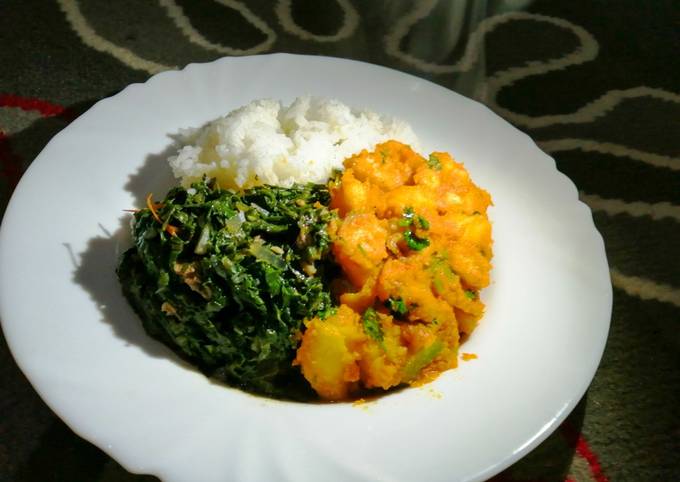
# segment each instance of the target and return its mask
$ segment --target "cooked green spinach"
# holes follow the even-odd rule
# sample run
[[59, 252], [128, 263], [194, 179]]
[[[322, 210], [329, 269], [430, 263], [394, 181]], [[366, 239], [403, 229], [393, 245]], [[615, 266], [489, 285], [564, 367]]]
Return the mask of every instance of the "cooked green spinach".
[[327, 282], [333, 268], [328, 256], [330, 244], [327, 226], [334, 214], [328, 207], [330, 199], [326, 186], [310, 184], [288, 188], [261, 186], [238, 193], [220, 189], [210, 182], [198, 182], [187, 189], [180, 187], [172, 189], [163, 201], [135, 213], [133, 223], [134, 246], [123, 254], [117, 272], [125, 295], [140, 317], [147, 332], [196, 365], [208, 375], [248, 390], [270, 395], [290, 396], [290, 385], [302, 380], [298, 369], [292, 365], [304, 319], [328, 314], [333, 308]]

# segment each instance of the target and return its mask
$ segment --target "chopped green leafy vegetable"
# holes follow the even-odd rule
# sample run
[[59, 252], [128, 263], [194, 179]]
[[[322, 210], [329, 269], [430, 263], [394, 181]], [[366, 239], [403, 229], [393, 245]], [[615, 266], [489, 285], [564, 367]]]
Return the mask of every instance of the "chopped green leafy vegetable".
[[362, 317], [362, 321], [365, 332], [373, 339], [379, 342], [382, 342], [384, 336], [378, 319], [377, 312], [372, 308], [368, 308], [364, 313]]
[[408, 382], [416, 378], [422, 369], [431, 363], [441, 351], [444, 346], [443, 342], [439, 339], [436, 339], [433, 343], [417, 352], [407, 363], [403, 371], [402, 382]]
[[470, 300], [474, 300], [476, 298], [476, 294], [474, 291], [470, 290], [465, 290], [465, 294], [466, 298]]
[[[402, 216], [398, 223], [399, 227], [408, 227], [412, 226], [416, 223], [422, 230], [428, 230], [430, 226], [429, 222], [423, 216], [417, 215], [412, 207], [405, 207], [403, 211]], [[408, 247], [413, 250], [420, 251], [431, 244], [427, 238], [418, 236], [412, 229], [409, 229], [404, 231], [403, 235]]]
[[430, 226], [430, 224], [428, 220], [422, 216], [418, 215], [417, 218], [418, 224], [421, 229], [428, 230]]
[[396, 318], [402, 318], [408, 313], [408, 309], [403, 299], [399, 298], [395, 299], [390, 297], [387, 301], [387, 305], [390, 310]]
[[427, 162], [429, 167], [436, 170], [441, 170], [442, 166], [440, 161], [435, 155], [431, 154], [430, 154], [428, 159]]
[[441, 279], [439, 278], [433, 278], [433, 285], [438, 295], [444, 293], [444, 285]]
[[402, 227], [407, 227], [412, 225], [414, 219], [415, 213], [412, 207], [405, 207], [402, 214], [402, 218], [398, 221], [398, 225]]
[[[239, 193], [219, 189], [211, 183], [199, 182], [186, 189], [179, 187], [170, 191], [163, 202], [137, 212], [133, 221], [134, 247], [124, 253], [117, 271], [125, 295], [141, 318], [146, 331], [198, 366], [208, 375], [256, 392], [275, 395], [288, 395], [290, 391], [282, 388], [301, 376], [292, 363], [303, 319], [315, 316], [324, 317], [333, 309], [327, 281], [330, 268], [326, 259], [330, 244], [327, 225], [334, 215], [328, 208], [329, 194], [326, 186], [309, 184], [285, 188], [262, 186]], [[164, 226], [175, 226], [171, 233]]]
[[411, 230], [406, 230], [403, 234], [405, 240], [408, 247], [413, 250], [418, 251], [423, 249], [430, 245], [430, 241], [426, 238], [420, 237]]

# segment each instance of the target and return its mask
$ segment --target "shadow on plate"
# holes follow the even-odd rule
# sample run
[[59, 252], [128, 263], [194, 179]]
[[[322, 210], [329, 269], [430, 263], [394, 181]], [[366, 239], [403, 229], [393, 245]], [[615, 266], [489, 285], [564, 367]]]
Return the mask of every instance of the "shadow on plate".
[[[146, 196], [151, 192], [157, 200], [163, 198], [170, 188], [177, 184], [167, 161], [167, 158], [175, 154], [180, 146], [180, 139], [178, 134], [172, 134], [168, 136], [170, 142], [164, 150], [155, 154], [151, 154], [146, 157], [143, 165], [134, 173], [130, 175], [128, 181], [125, 186], [125, 190], [132, 194], [135, 199], [135, 204], [134, 208], [145, 206]], [[120, 209], [125, 209], [128, 207], [123, 207]]]
[[[122, 253], [132, 245], [129, 225], [131, 214], [123, 214], [120, 219], [116, 231], [112, 233], [100, 225], [101, 235], [90, 239], [85, 250], [76, 255], [68, 244], [64, 244], [74, 264], [73, 280], [88, 293], [101, 313], [103, 321], [111, 326], [115, 335], [130, 344], [138, 347], [151, 356], [167, 358], [182, 366], [194, 370], [188, 364], [181, 360], [169, 349], [146, 334], [139, 319], [123, 296], [115, 271]], [[166, 160], [176, 149], [174, 142], [161, 152], [147, 156], [144, 163], [135, 173], [131, 174], [124, 188], [134, 196], [134, 206], [120, 206], [121, 211], [140, 207], [144, 205], [147, 194], [152, 193], [158, 198], [162, 198], [175, 182]]]

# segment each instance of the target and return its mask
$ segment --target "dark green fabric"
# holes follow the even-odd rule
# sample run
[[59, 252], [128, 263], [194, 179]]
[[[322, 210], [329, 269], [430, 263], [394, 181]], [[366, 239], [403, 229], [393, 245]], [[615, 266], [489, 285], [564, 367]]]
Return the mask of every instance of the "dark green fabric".
[[[244, 50], [272, 41], [261, 52], [288, 52], [346, 57], [384, 65], [426, 78], [489, 104], [556, 158], [558, 168], [572, 179], [593, 210], [596, 225], [604, 237], [614, 283], [614, 306], [610, 336], [602, 363], [587, 394], [565, 424], [528, 456], [499, 476], [497, 480], [656, 481], [680, 479], [680, 157], [680, 110], [678, 1], [619, 0], [582, 2], [487, 0], [391, 1], [351, 0], [359, 24], [347, 38], [322, 42], [313, 40], [312, 35], [334, 35], [350, 18], [334, 0], [292, 0], [291, 15], [303, 35], [276, 13], [281, 2], [255, 1], [242, 3], [268, 27], [270, 38], [235, 10], [212, 0], [175, 0], [204, 41]], [[129, 84], [149, 79], [150, 73], [86, 44], [93, 39], [71, 25], [64, 11], [78, 11], [101, 40], [159, 65], [182, 67], [188, 63], [209, 61], [224, 55], [192, 42], [174, 23], [160, 2], [125, 0], [3, 0], [0, 9], [0, 216], [19, 175], [50, 139], [76, 115]], [[92, 445], [76, 436], [46, 407], [17, 368], [3, 339], [0, 348], [0, 480], [113, 481], [143, 480], [148, 477], [130, 474]], [[467, 39], [483, 19], [505, 19], [484, 38], [483, 62], [461, 74], [441, 73], [395, 54], [395, 48], [430, 64], [455, 64], [464, 53]], [[393, 31], [413, 9], [424, 12], [399, 42], [388, 42]], [[68, 109], [65, 114], [45, 117], [29, 106], [31, 98]], [[529, 66], [533, 70], [499, 89], [494, 99], [493, 90], [515, 69]], [[580, 59], [544, 73], [538, 63], [571, 57]], [[10, 99], [19, 99], [22, 107], [9, 107]]]

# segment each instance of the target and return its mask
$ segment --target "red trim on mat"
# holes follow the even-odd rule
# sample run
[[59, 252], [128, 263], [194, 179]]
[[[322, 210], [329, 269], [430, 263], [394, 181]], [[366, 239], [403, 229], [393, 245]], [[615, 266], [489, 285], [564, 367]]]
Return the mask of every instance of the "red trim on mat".
[[[51, 103], [41, 99], [20, 96], [12, 94], [0, 93], [0, 107], [6, 107], [19, 108], [25, 111], [38, 111], [42, 117], [59, 117], [69, 122], [76, 117], [74, 112], [60, 105]], [[17, 184], [23, 173], [20, 158], [12, 150], [10, 144], [8, 135], [0, 130], [0, 176], [7, 178], [11, 192]]]
[[583, 436], [579, 435], [576, 447], [578, 453], [587, 460], [590, 469], [593, 476], [597, 482], [609, 482], [609, 479], [604, 474], [602, 470], [597, 456], [591, 449]]
[[0, 107], [15, 107], [27, 111], [37, 111], [44, 117], [63, 116], [70, 119], [74, 116], [72, 112], [62, 106], [45, 101], [37, 98], [23, 97], [12, 94], [8, 94], [0, 93]]
[[597, 482], [609, 482], [608, 478], [603, 472], [597, 456], [586, 441], [585, 437], [572, 426], [568, 421], [562, 424], [561, 429], [562, 433], [570, 443], [575, 443], [576, 452], [587, 461], [591, 474]]

